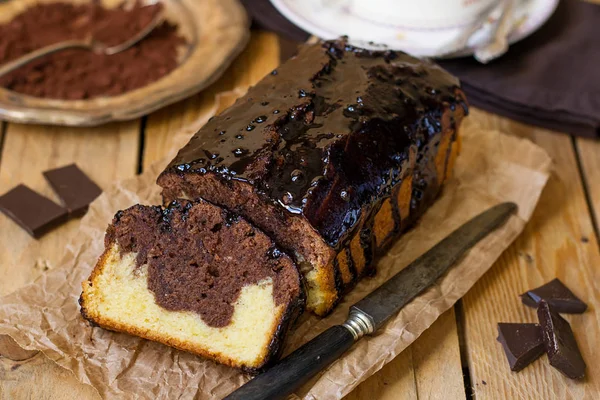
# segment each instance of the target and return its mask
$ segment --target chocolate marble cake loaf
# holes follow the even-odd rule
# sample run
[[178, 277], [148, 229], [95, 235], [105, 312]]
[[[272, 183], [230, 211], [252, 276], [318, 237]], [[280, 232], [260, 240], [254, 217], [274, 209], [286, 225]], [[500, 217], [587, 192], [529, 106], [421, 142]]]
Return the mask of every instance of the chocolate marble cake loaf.
[[305, 298], [301, 277], [294, 262], [276, 247], [271, 239], [241, 218], [205, 201], [191, 202], [183, 200], [174, 202], [166, 208], [137, 205], [117, 213], [105, 236], [105, 250], [88, 280], [84, 282], [80, 301], [83, 317], [107, 329], [130, 333], [217, 360], [224, 364], [251, 370], [260, 369], [277, 357], [288, 326], [302, 312]]
[[343, 293], [354, 285], [360, 277], [373, 271], [373, 259], [417, 219], [436, 198], [445, 179], [450, 175], [459, 147], [458, 127], [467, 110], [465, 98], [456, 79], [436, 65], [398, 52], [377, 52], [353, 48], [341, 40], [303, 48], [298, 55], [267, 76], [231, 107], [207, 123], [178, 154], [158, 179], [166, 203], [178, 198], [206, 199], [241, 215], [263, 230], [294, 257], [308, 284], [307, 308], [320, 315], [328, 314]]

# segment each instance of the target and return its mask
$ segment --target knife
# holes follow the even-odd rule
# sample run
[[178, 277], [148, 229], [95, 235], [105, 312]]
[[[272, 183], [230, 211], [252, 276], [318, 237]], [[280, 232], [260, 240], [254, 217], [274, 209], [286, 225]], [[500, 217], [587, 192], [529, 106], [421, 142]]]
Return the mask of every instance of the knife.
[[515, 203], [503, 203], [489, 209], [467, 222], [437, 244], [370, 294], [352, 306], [347, 319], [342, 325], [333, 326], [299, 348], [265, 372], [227, 396], [224, 400], [273, 400], [285, 398], [338, 358], [363, 336], [372, 334], [409, 302], [432, 285], [471, 248], [489, 233], [504, 224], [517, 209]]

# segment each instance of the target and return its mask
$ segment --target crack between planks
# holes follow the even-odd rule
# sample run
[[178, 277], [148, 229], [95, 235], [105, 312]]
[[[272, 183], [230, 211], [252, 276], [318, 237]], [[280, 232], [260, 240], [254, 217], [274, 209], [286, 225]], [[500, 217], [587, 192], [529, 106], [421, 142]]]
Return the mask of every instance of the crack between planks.
[[137, 167], [136, 173], [139, 175], [143, 172], [144, 159], [145, 149], [146, 129], [148, 118], [147, 116], [143, 116], [140, 121], [139, 144], [138, 154]]
[[411, 359], [412, 371], [414, 386], [415, 388], [416, 400], [419, 400], [419, 386], [417, 380], [417, 372], [415, 366], [414, 357], [414, 353], [411, 348], [410, 353]]
[[8, 123], [4, 121], [0, 121], [0, 167], [2, 163], [2, 158], [4, 146], [6, 135], [8, 128]]
[[455, 316], [457, 329], [457, 333], [459, 341], [459, 351], [463, 377], [463, 381], [466, 399], [470, 400], [475, 398], [475, 394], [473, 389], [472, 378], [468, 362], [468, 356], [466, 344], [465, 331], [464, 311], [463, 308], [462, 299], [459, 299], [454, 307], [455, 311]]
[[576, 138], [571, 134], [571, 141], [572, 143], [578, 170], [581, 180], [583, 188], [584, 194], [590, 217], [592, 224], [593, 231], [596, 239], [596, 243], [600, 249], [600, 229], [599, 222], [596, 218], [593, 202], [589, 190], [588, 181], [583, 167], [583, 163], [579, 151], [579, 147]]

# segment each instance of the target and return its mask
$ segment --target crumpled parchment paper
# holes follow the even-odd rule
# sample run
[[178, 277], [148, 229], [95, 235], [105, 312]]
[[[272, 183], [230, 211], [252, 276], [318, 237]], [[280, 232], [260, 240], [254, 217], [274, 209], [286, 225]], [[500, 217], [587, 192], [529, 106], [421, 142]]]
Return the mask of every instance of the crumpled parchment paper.
[[[343, 322], [349, 307], [470, 218], [499, 202], [512, 201], [519, 205], [519, 211], [502, 227], [485, 238], [475, 247], [435, 285], [409, 304], [374, 336], [364, 338], [329, 368], [302, 388], [294, 397], [305, 399], [339, 399], [394, 358], [469, 290], [519, 234], [530, 217], [550, 173], [551, 160], [544, 151], [529, 141], [493, 131], [485, 131], [470, 126], [463, 133], [463, 148], [455, 169], [455, 177], [447, 185], [438, 201], [429, 209], [415, 228], [403, 236], [378, 263], [376, 277], [364, 279], [327, 318], [304, 315], [287, 339], [286, 353], [293, 350], [332, 325]], [[160, 204], [160, 191], [154, 180], [169, 159], [164, 159], [136, 178], [116, 183], [94, 202], [82, 222], [79, 235], [71, 242], [60, 265], [27, 286], [0, 299], [0, 334], [8, 334], [25, 349], [39, 350], [62, 367], [72, 370], [78, 379], [94, 386], [104, 398], [122, 398], [217, 399], [225, 396], [250, 378], [238, 371], [168, 347], [131, 336], [90, 327], [80, 316], [78, 301], [82, 281], [87, 278], [103, 248], [104, 231], [116, 211], [137, 203]], [[197, 125], [172, 138], [175, 149], [183, 145]]]

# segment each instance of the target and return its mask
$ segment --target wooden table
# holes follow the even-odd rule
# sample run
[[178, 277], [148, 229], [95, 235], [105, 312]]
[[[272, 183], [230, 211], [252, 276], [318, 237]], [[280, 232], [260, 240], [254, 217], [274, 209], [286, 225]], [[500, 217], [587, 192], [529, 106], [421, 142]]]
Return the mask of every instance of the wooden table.
[[[587, 140], [522, 124], [474, 109], [466, 122], [529, 138], [547, 151], [554, 160], [555, 168], [534, 215], [524, 232], [491, 269], [455, 307], [447, 312], [409, 348], [375, 375], [363, 383], [346, 398], [353, 400], [396, 399], [465, 399], [474, 395], [479, 399], [600, 399], [600, 317], [600, 255], [599, 251], [600, 189], [600, 141]], [[139, 120], [81, 129], [11, 124], [0, 125], [0, 194], [22, 182], [58, 202], [41, 175], [41, 171], [75, 162], [101, 186], [108, 186], [112, 181], [132, 176], [163, 156], [169, 146], [169, 138], [183, 126], [195, 120], [200, 111], [213, 106], [215, 93], [236, 88], [243, 91], [277, 66], [280, 60], [280, 39], [271, 33], [254, 32], [249, 47], [217, 83], [202, 93]], [[548, 281], [557, 276], [591, 305], [584, 315], [568, 316], [588, 365], [588, 376], [584, 382], [574, 382], [564, 377], [543, 359], [517, 374], [510, 372], [504, 354], [496, 339], [496, 322], [535, 322], [535, 310], [521, 306], [518, 294]], [[47, 361], [43, 355], [20, 350], [3, 338], [0, 345], [0, 399], [98, 399], [94, 389], [76, 381], [72, 374]], [[36, 242], [6, 217], [0, 214], [0, 295], [14, 291], [56, 265], [69, 238], [78, 231], [78, 222], [73, 220]]]

